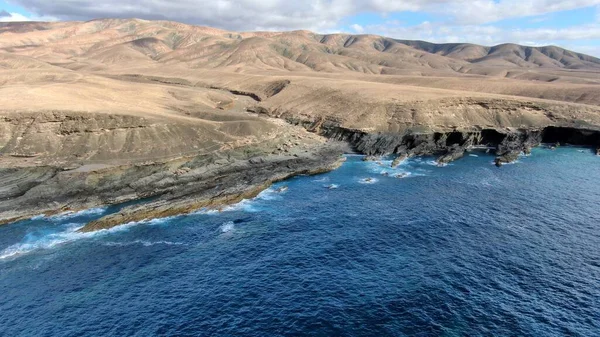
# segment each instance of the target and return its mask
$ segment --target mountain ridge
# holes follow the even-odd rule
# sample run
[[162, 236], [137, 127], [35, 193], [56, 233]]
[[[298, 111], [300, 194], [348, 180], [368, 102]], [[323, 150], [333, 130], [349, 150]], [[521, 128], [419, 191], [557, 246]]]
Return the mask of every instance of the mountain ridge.
[[[184, 55], [183, 62], [199, 61], [194, 67], [221, 68], [245, 63], [253, 67], [291, 71], [306, 70], [333, 72], [351, 71], [375, 74], [399, 74], [408, 69], [433, 69], [460, 73], [491, 74], [499, 68], [585, 70], [600, 71], [600, 59], [555, 46], [532, 47], [509, 43], [492, 46], [485, 46], [468, 43], [433, 43], [417, 40], [404, 40], [369, 34], [320, 34], [303, 30], [284, 32], [235, 32], [203, 26], [196, 26], [168, 21], [151, 21], [136, 19], [98, 19], [84, 22], [24, 22], [0, 24], [0, 35], [12, 35], [12, 43], [0, 37], [0, 50], [23, 54], [23, 50], [31, 50], [43, 44], [53, 49], [80, 41], [77, 47], [69, 50], [70, 56], [83, 56], [92, 50], [110, 47], [119, 41], [139, 43], [144, 39], [152, 38], [156, 43], [161, 42], [166, 48], [153, 51], [152, 60], [159, 62], [163, 60], [172, 61], [179, 53]], [[194, 54], [199, 48], [214, 51], [214, 53]], [[221, 62], [205, 62], [205, 56], [220, 59]], [[261, 58], [251, 52], [261, 48]], [[246, 60], [252, 56], [259, 58], [251, 61]]]

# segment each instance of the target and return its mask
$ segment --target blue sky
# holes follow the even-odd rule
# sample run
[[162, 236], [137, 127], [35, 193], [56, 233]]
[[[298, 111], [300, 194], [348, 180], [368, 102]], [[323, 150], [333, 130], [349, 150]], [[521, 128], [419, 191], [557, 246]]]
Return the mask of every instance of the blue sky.
[[489, 45], [510, 42], [529, 45], [558, 45], [566, 48], [600, 57], [600, 0], [573, 0], [569, 1], [551, 0], [376, 0], [309, 0], [294, 2], [287, 0], [215, 0], [211, 1], [187, 0], [98, 0], [0, 0], [0, 21], [45, 20], [84, 20], [109, 17], [134, 17], [150, 19], [165, 19], [232, 30], [281, 30], [306, 29], [322, 33], [338, 32], [376, 34], [402, 39], [417, 39], [435, 42], [468, 42]]

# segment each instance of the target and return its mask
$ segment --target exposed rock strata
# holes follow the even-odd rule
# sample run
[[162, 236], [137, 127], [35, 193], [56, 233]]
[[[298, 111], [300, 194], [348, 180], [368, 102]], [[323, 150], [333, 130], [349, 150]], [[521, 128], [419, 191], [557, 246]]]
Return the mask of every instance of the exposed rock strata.
[[272, 183], [283, 180], [295, 175], [303, 174], [312, 175], [327, 172], [340, 166], [343, 161], [335, 152], [326, 151], [310, 158], [299, 158], [282, 163], [265, 161], [262, 165], [258, 165], [250, 169], [222, 172], [222, 175], [206, 181], [202, 184], [182, 193], [180, 192], [164, 196], [154, 201], [140, 205], [128, 207], [115, 214], [110, 215], [89, 223], [79, 231], [85, 232], [94, 231], [113, 227], [121, 224], [155, 218], [161, 218], [193, 212], [205, 208], [218, 208], [257, 196], [260, 192], [269, 187]]
[[460, 131], [456, 130], [444, 132], [436, 131], [428, 132], [416, 131], [409, 129], [399, 133], [389, 133], [379, 132], [371, 133], [360, 130], [355, 130], [342, 127], [334, 121], [325, 121], [320, 119], [316, 121], [304, 121], [296, 119], [288, 119], [290, 123], [304, 126], [308, 130], [318, 133], [329, 138], [347, 142], [351, 144], [355, 151], [365, 154], [369, 158], [376, 158], [386, 155], [396, 155], [399, 159], [392, 164], [396, 165], [407, 156], [432, 155], [438, 156], [437, 163], [446, 164], [462, 157], [471, 147], [492, 148], [497, 156], [496, 160], [497, 166], [515, 161], [520, 153], [530, 154], [532, 148], [538, 146], [542, 143], [558, 143], [585, 146], [589, 146], [600, 149], [600, 129], [593, 129], [577, 126], [570, 127], [554, 126], [521, 129], [517, 128], [469, 130]]
[[183, 209], [173, 206], [178, 203], [186, 208], [193, 208], [188, 202], [206, 206], [231, 202], [273, 181], [293, 175], [328, 169], [339, 160], [341, 151], [336, 144], [314, 145], [307, 151], [290, 151], [280, 154], [272, 154], [268, 148], [244, 148], [221, 152], [174, 159], [165, 161], [102, 167], [98, 169], [93, 167], [88, 170], [84, 167], [71, 170], [63, 170], [59, 167], [47, 166], [40, 166], [28, 168], [5, 169], [1, 178], [3, 187], [0, 191], [0, 224], [30, 217], [36, 214], [51, 214], [63, 211], [82, 209], [153, 197], [165, 207], [174, 207], [170, 214], [175, 214]]

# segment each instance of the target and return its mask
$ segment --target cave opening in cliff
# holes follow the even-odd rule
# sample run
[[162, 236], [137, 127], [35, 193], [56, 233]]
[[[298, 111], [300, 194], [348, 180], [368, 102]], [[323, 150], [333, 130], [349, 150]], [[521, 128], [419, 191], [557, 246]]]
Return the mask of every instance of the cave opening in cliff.
[[503, 141], [506, 136], [506, 134], [501, 133], [496, 130], [492, 129], [486, 129], [481, 131], [481, 137], [480, 144], [486, 145], [490, 145], [495, 146]]
[[566, 127], [557, 127], [552, 126], [544, 128], [542, 135], [542, 143], [555, 143], [588, 146], [596, 146], [600, 145], [600, 131], [581, 129]]

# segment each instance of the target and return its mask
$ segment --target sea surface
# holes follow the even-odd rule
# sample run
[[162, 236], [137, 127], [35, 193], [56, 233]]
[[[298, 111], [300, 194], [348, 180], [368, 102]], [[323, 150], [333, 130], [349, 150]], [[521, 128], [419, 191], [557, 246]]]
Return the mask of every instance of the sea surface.
[[445, 167], [435, 167], [432, 158], [412, 158], [393, 171], [389, 162], [362, 162], [360, 157], [351, 155], [340, 169], [324, 175], [299, 177], [279, 183], [255, 198], [216, 212], [207, 212], [130, 224], [89, 235], [74, 232], [89, 221], [115, 211], [120, 207], [99, 208], [76, 213], [37, 218], [0, 227], [0, 336], [511, 336], [600, 336], [600, 159], [589, 149], [561, 147], [554, 151], [538, 148], [512, 165], [496, 168], [489, 154], [475, 152]]

